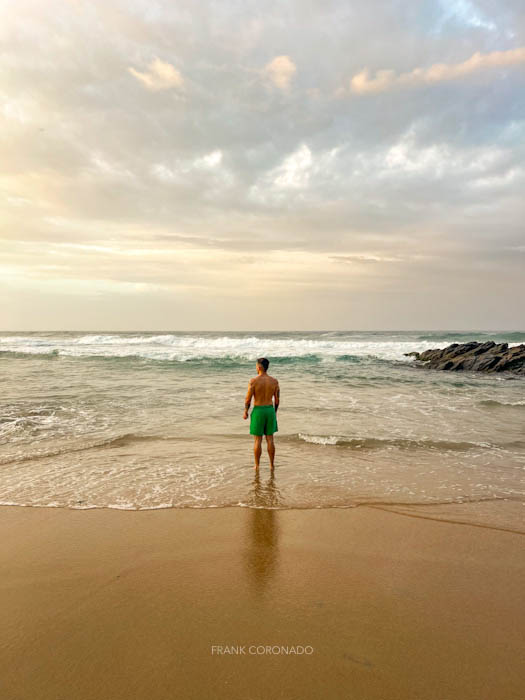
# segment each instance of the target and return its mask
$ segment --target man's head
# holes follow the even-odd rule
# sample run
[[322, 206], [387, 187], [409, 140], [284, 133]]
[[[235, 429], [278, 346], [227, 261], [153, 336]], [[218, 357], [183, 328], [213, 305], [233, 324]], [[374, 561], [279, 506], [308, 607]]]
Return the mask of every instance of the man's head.
[[264, 358], [258, 358], [256, 362], [257, 362], [257, 367], [266, 372], [268, 368], [269, 364], [269, 360], [263, 357]]

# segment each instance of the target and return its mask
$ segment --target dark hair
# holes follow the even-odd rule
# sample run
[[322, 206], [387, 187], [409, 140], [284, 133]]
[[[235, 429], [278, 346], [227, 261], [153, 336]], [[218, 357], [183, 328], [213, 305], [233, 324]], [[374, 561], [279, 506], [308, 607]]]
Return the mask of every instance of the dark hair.
[[264, 358], [257, 358], [257, 363], [264, 368], [264, 371], [267, 371], [269, 364], [269, 360], [263, 357]]

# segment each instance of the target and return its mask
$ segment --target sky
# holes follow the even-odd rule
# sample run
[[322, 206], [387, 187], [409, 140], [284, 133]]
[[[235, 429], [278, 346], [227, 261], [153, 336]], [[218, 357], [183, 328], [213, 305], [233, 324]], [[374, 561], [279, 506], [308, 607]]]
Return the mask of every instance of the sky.
[[0, 1], [0, 330], [256, 330], [525, 329], [525, 7], [522, 0], [281, 0], [277, 1], [111, 0]]

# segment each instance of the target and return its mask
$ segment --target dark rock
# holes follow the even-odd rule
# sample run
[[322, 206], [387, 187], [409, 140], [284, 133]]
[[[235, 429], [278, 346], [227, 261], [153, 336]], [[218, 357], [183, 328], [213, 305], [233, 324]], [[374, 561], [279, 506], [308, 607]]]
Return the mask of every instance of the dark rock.
[[478, 345], [478, 346], [473, 352], [474, 355], [477, 355], [482, 354], [487, 351], [495, 347], [495, 345], [496, 345], [494, 341], [488, 341], [488, 342]]
[[415, 351], [407, 353], [404, 356], [414, 356], [416, 365], [423, 365], [428, 368], [452, 371], [473, 371], [496, 372], [509, 371], [525, 376], [525, 345], [523, 344], [509, 348], [507, 343], [496, 344], [493, 340], [482, 343], [475, 341], [461, 344], [454, 343], [444, 348], [431, 349], [419, 353]]
[[500, 358], [491, 355], [487, 357], [476, 358], [472, 369], [476, 371], [486, 371], [490, 369], [496, 365]]

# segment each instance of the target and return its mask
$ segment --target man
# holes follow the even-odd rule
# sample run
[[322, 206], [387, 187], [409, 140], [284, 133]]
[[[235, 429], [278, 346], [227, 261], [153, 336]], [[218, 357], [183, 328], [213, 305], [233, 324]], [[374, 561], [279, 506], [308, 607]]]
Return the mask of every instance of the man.
[[267, 446], [271, 470], [274, 469], [275, 448], [273, 435], [278, 429], [276, 416], [280, 399], [280, 390], [278, 380], [267, 374], [269, 360], [265, 358], [258, 358], [256, 362], [257, 377], [250, 379], [245, 402], [245, 409], [243, 419], [247, 419], [252, 397], [254, 397], [254, 405], [250, 420], [250, 434], [254, 435], [254, 444], [255, 470], [258, 470], [262, 449], [262, 436], [266, 435]]

